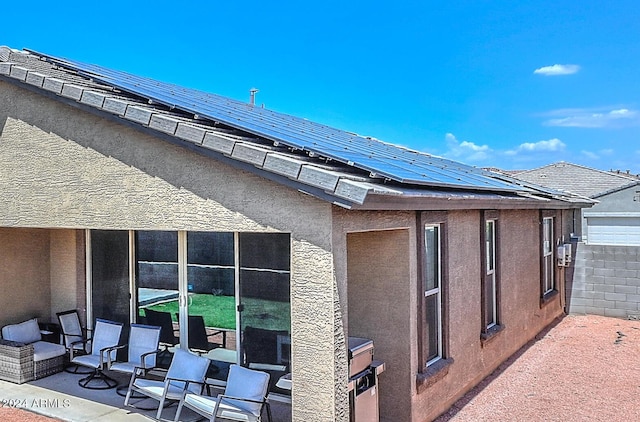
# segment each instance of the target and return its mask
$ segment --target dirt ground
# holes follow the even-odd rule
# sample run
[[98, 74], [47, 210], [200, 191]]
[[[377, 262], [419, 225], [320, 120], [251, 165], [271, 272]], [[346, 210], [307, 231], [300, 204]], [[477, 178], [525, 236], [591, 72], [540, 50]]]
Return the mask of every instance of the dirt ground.
[[447, 412], [439, 418], [437, 422], [456, 421], [640, 421], [640, 322], [596, 316], [566, 316], [555, 325], [539, 334], [537, 340], [531, 342], [498, 368], [495, 372], [462, 398]]
[[[640, 321], [632, 321], [596, 316], [566, 316], [540, 335], [499, 367], [496, 371], [463, 397], [447, 412], [439, 418], [436, 422], [489, 421], [635, 421], [640, 420]], [[51, 422], [55, 420], [28, 411], [10, 408], [0, 408], [0, 421]]]
[[54, 422], [60, 420], [36, 414], [30, 411], [14, 408], [10, 408], [4, 407], [0, 409], [0, 421], [7, 422]]

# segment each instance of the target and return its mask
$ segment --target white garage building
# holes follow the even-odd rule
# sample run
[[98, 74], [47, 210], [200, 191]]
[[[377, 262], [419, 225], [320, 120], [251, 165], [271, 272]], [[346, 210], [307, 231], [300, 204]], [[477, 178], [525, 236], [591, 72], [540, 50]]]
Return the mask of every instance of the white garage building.
[[637, 176], [628, 173], [608, 172], [565, 162], [559, 162], [535, 169], [521, 172], [513, 175], [518, 179], [554, 189], [567, 191], [599, 201], [591, 208], [587, 208], [575, 211], [574, 232], [584, 243], [592, 245], [611, 245], [640, 246], [640, 180]]

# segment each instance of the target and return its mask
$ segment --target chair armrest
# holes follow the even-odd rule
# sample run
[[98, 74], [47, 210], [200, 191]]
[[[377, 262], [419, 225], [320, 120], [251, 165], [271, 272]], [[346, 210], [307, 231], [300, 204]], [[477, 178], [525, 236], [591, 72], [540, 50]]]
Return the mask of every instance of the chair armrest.
[[207, 378], [205, 381], [205, 385], [214, 387], [219, 388], [225, 388], [227, 384], [228, 383], [224, 380], [220, 380], [212, 378]]
[[207, 334], [207, 337], [210, 337], [215, 336], [215, 335], [224, 333], [224, 330], [219, 330], [215, 331], [209, 334]]
[[[104, 350], [106, 350], [107, 354], [107, 368], [110, 368], [113, 362], [112, 363], [111, 356], [111, 352], [117, 350], [123, 349], [123, 348], [127, 347], [127, 344], [121, 344], [123, 345], [119, 345], [103, 349]], [[101, 352], [102, 354], [102, 349]]]
[[84, 345], [83, 349], [86, 353], [86, 344], [92, 340], [89, 339], [83, 339], [70, 343], [69, 352], [70, 350], [70, 360], [73, 360], [75, 348], [74, 346], [80, 344]]
[[161, 349], [157, 349], [152, 351], [146, 352], [140, 355], [140, 361], [142, 366], [138, 367], [145, 370], [154, 368], [156, 366], [147, 366], [146, 361], [146, 359], [148, 356], [156, 354], [156, 355], [162, 351]]
[[217, 395], [220, 402], [224, 399], [233, 400], [255, 403], [259, 404], [267, 402], [266, 401], [266, 397], [261, 400], [256, 400], [238, 397], [236, 397], [224, 394]]
[[105, 363], [103, 359], [106, 352], [107, 360], [109, 363], [110, 361], [110, 356], [112, 351], [120, 347], [118, 346], [111, 346], [100, 349], [99, 353], [100, 359], [100, 366], [103, 367], [104, 363]]
[[206, 384], [205, 383], [204, 381], [200, 381], [191, 379], [185, 379], [169, 377], [167, 377], [166, 376], [165, 381], [174, 381], [183, 382], [188, 384], [190, 383], [194, 383], [202, 385]]

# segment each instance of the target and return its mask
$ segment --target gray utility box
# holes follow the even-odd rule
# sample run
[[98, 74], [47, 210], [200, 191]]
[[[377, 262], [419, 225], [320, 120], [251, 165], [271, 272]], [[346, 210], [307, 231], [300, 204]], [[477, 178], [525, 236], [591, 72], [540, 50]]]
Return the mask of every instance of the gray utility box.
[[384, 362], [373, 360], [374, 350], [373, 340], [355, 337], [349, 337], [348, 341], [349, 377], [350, 422], [379, 422], [378, 387], [378, 375], [384, 371]]

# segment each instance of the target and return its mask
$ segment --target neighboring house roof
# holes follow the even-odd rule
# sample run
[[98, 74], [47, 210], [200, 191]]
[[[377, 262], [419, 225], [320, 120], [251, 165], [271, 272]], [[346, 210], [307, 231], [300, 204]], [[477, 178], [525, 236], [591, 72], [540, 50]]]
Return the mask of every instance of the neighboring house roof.
[[638, 179], [632, 176], [623, 174], [603, 171], [579, 165], [566, 162], [556, 162], [542, 167], [513, 174], [513, 177], [525, 181], [554, 189], [570, 192], [590, 198], [596, 198], [612, 192], [638, 184]]
[[589, 206], [591, 202], [577, 196], [530, 184], [499, 174], [380, 141], [216, 95], [161, 82], [98, 66], [86, 64], [31, 51], [21, 52], [0, 46], [0, 78], [88, 111], [112, 118], [200, 153], [205, 154], [347, 208], [392, 209], [423, 209], [439, 200], [449, 208], [462, 208], [470, 206], [470, 199], [477, 207], [561, 207]]

